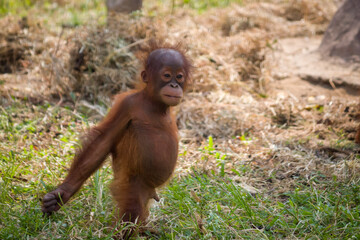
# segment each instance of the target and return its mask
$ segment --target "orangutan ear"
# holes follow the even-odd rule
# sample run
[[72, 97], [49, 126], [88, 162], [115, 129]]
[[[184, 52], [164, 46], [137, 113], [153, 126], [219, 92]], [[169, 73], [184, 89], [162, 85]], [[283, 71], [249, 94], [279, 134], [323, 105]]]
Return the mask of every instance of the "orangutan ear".
[[148, 83], [147, 76], [147, 74], [145, 70], [141, 72], [141, 77], [143, 81], [143, 82]]

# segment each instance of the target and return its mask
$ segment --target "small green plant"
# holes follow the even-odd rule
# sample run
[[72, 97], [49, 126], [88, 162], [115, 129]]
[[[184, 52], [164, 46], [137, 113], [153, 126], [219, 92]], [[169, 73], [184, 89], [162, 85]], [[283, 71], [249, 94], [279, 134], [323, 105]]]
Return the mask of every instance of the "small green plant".
[[[219, 168], [220, 168], [219, 171], [220, 176], [224, 177], [225, 175], [225, 163], [226, 165], [227, 158], [226, 154], [216, 151], [214, 144], [213, 138], [214, 137], [210, 136], [208, 138], [208, 145], [206, 146], [201, 150], [202, 154], [201, 160], [205, 163], [203, 165], [205, 170], [208, 162], [211, 158], [215, 159], [217, 163]], [[215, 174], [215, 172], [212, 173]]]

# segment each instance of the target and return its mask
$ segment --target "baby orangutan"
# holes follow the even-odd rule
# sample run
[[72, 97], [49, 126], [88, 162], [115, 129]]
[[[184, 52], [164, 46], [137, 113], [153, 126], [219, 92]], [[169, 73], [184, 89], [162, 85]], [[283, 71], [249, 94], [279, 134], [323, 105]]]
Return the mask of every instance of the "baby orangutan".
[[88, 139], [73, 161], [68, 174], [63, 183], [53, 191], [45, 195], [43, 199], [42, 210], [47, 215], [59, 210], [61, 205], [67, 202], [81, 187], [86, 180], [98, 169], [109, 154], [111, 154], [114, 174], [114, 179], [111, 186], [111, 192], [118, 205], [119, 211], [119, 220], [143, 223], [149, 215], [148, 204], [150, 199], [160, 200], [156, 193], [156, 188], [164, 184], [169, 179], [173, 172], [176, 164], [178, 152], [178, 145], [177, 128], [175, 120], [170, 113], [170, 107], [179, 104], [190, 77], [191, 62], [178, 47], [153, 47], [148, 53], [144, 63], [145, 70], [141, 72], [141, 78], [146, 85], [143, 89], [118, 95], [113, 106], [107, 116], [96, 126], [90, 129]]

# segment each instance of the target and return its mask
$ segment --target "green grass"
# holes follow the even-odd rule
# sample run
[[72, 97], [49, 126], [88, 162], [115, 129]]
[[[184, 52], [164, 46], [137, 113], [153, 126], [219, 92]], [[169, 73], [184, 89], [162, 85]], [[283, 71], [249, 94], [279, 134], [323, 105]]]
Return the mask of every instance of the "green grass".
[[175, 7], [185, 7], [183, 6], [189, 7], [193, 9], [195, 9], [201, 13], [211, 8], [213, 8], [217, 7], [217, 8], [221, 7], [225, 7], [232, 3], [236, 3], [240, 4], [244, 1], [240, 0], [185, 0], [177, 1], [175, 0], [174, 3], [175, 3]]
[[[162, 202], [151, 209], [154, 227], [160, 233], [147, 236], [153, 239], [336, 239], [360, 239], [360, 181], [356, 178], [346, 181], [324, 178], [320, 173], [309, 180], [299, 179], [299, 184], [293, 190], [281, 194], [264, 189], [261, 193], [251, 194], [241, 187], [239, 182], [233, 180], [235, 175], [250, 177], [254, 169], [240, 165], [233, 168], [232, 175], [223, 171], [223, 161], [227, 161], [226, 155], [218, 152], [211, 138], [207, 146], [199, 151], [204, 161], [211, 156], [219, 160], [218, 170], [208, 173], [193, 169], [187, 176], [174, 178], [160, 193]], [[112, 171], [109, 163], [102, 167], [87, 183], [75, 197], [58, 212], [50, 217], [42, 217], [40, 200], [44, 194], [55, 187], [64, 177], [72, 159], [79, 134], [89, 124], [86, 118], [79, 113], [70, 109], [56, 107], [47, 103], [37, 106], [13, 99], [11, 104], [0, 109], [0, 239], [111, 239], [114, 213], [113, 203], [107, 186], [111, 181]]]
[[65, 1], [63, 4], [62, 1], [38, 0], [0, 0], [0, 16], [12, 15], [16, 16], [27, 17], [41, 22], [54, 31], [54, 27], [64, 26], [67, 27], [75, 27], [88, 24], [97, 23], [100, 25], [105, 24], [106, 20], [106, 14], [105, 1], [99, 0]]
[[99, 171], [95, 175], [70, 204], [66, 205], [62, 211], [49, 218], [42, 217], [40, 209], [40, 200], [46, 192], [54, 188], [66, 174], [67, 168], [74, 154], [74, 146], [77, 142], [79, 126], [86, 127], [87, 123], [84, 118], [67, 109], [54, 107], [47, 104], [39, 106], [23, 105], [17, 102], [6, 108], [1, 108], [0, 121], [1, 141], [0, 148], [1, 152], [0, 157], [0, 187], [1, 191], [0, 200], [0, 239], [56, 239], [60, 236], [78, 237], [87, 239], [92, 236], [95, 231], [102, 229], [102, 237], [107, 236], [112, 237], [111, 230], [106, 227], [111, 226], [113, 213], [111, 200], [109, 192], [104, 185], [109, 183], [111, 174], [111, 168], [107, 164]]
[[[0, 0], [0, 16], [4, 16], [10, 14], [24, 17], [29, 16], [39, 18], [45, 23], [60, 25], [70, 27], [75, 27], [81, 25], [85, 25], [96, 20], [100, 25], [106, 23], [106, 13], [105, 0], [95, 0], [67, 1], [61, 4], [61, 1], [39, 0]], [[242, 4], [242, 0], [158, 0], [158, 1], [150, 2], [144, 1], [144, 9], [149, 5], [154, 6], [168, 5], [175, 9], [186, 7], [196, 10], [201, 13], [211, 8], [220, 7], [225, 7], [232, 3]], [[157, 12], [151, 11], [151, 14], [158, 14]]]
[[30, 0], [8, 0], [0, 0], [0, 15], [4, 15], [8, 13], [16, 12], [19, 9], [28, 9], [33, 6], [35, 2]]
[[79, 11], [87, 11], [90, 9], [94, 9], [99, 8], [101, 4], [102, 6], [104, 1], [98, 0], [93, 0], [71, 1], [65, 1], [61, 4], [62, 1], [38, 0], [0, 0], [0, 15], [11, 14], [18, 14], [24, 11], [29, 10], [33, 8], [43, 8], [43, 10], [47, 10], [52, 11], [57, 10], [55, 9], [65, 7], [70, 7]]
[[[27, 10], [35, 6], [42, 6], [49, 7], [55, 3], [58, 7], [61, 1], [37, 0], [0, 0], [0, 14], [17, 13], [23, 10]], [[158, 0], [156, 4], [173, 4], [177, 7], [182, 7], [187, 6], [194, 9], [201, 10], [205, 10], [209, 8], [218, 7], [223, 7], [227, 6], [231, 3], [242, 3], [244, 0]], [[87, 10], [91, 8], [97, 8], [101, 5], [105, 5], [105, 0], [83, 0], [79, 1], [66, 1], [67, 5], [76, 6], [75, 8], [82, 11]], [[144, 0], [144, 5], [148, 4]], [[66, 4], [60, 4], [61, 6]]]
[[[298, 238], [305, 239], [360, 239], [360, 232], [359, 181], [347, 184], [332, 182], [322, 184], [321, 190], [314, 187], [308, 187], [302, 186], [291, 192], [286, 193], [287, 200], [280, 202], [273, 201], [274, 196], [265, 196], [261, 194], [252, 195], [229, 179], [195, 172], [182, 179], [174, 179], [163, 194], [166, 200], [165, 205], [160, 211], [168, 217], [161, 222], [164, 227], [162, 238], [169, 239], [175, 236], [184, 239], [278, 239], [294, 239]], [[166, 230], [170, 225], [172, 230]], [[169, 220], [168, 218], [177, 220]]]

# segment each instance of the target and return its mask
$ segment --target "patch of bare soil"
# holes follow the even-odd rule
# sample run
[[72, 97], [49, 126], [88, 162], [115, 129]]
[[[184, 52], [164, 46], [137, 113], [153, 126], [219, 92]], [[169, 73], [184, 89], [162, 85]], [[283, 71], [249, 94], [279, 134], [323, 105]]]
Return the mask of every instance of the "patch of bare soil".
[[[318, 50], [322, 37], [318, 37], [292, 38], [280, 39], [270, 59], [272, 59], [272, 71], [274, 77], [282, 82], [278, 85], [285, 89], [289, 89], [294, 96], [300, 96], [303, 94], [311, 94], [315, 91], [319, 95], [323, 94], [330, 95], [346, 96], [340, 89], [345, 90], [349, 95], [360, 96], [360, 63], [345, 62], [340, 59], [323, 59], [319, 53]], [[304, 80], [311, 83], [310, 85], [300, 80]], [[330, 89], [335, 91], [328, 91], [325, 89]]]
[[50, 83], [46, 79], [47, 74], [42, 71], [44, 65], [48, 64], [52, 60], [48, 56], [54, 51], [56, 43], [56, 38], [53, 33], [44, 28], [41, 23], [27, 18], [22, 18], [11, 16], [8, 16], [0, 19], [0, 79], [0, 95], [9, 97], [12, 96], [19, 98], [33, 98], [40, 101], [46, 97]]
[[[360, 118], [360, 67], [359, 63], [344, 62], [338, 59], [326, 60], [322, 59], [317, 51], [321, 39], [317, 37], [315, 38], [300, 38], [280, 39], [276, 48], [269, 56], [267, 60], [272, 62], [271, 70], [274, 81], [270, 82], [269, 92], [270, 96], [279, 99], [290, 99], [288, 104], [293, 105], [297, 105], [300, 110], [302, 120], [311, 117], [314, 120], [313, 131], [319, 133], [321, 144], [325, 142], [329, 145], [328, 139], [334, 139], [338, 137], [335, 130], [332, 136], [326, 128], [332, 128], [342, 132], [350, 140], [354, 140], [357, 128]], [[305, 113], [313, 108], [319, 112], [316, 115]], [[312, 140], [313, 148], [320, 141]], [[306, 111], [301, 114], [301, 108]], [[326, 136], [325, 132], [330, 135]]]

